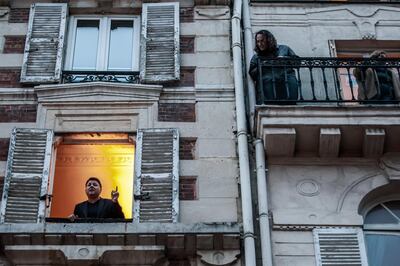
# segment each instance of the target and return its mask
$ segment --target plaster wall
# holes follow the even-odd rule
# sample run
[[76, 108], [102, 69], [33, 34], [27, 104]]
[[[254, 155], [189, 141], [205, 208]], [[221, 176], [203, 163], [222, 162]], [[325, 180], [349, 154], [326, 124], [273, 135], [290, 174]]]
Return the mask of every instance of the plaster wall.
[[387, 175], [379, 168], [377, 164], [365, 165], [342, 165], [338, 164], [322, 165], [311, 165], [270, 165], [269, 185], [271, 201], [270, 206], [273, 216], [274, 225], [310, 225], [361, 226], [363, 223], [363, 218], [358, 213], [359, 204], [364, 196], [373, 189], [389, 182]]
[[299, 56], [308, 57], [323, 57], [331, 55], [328, 42], [330, 40], [358, 40], [365, 39], [388, 40], [400, 40], [400, 32], [397, 30], [400, 24], [400, 8], [395, 6], [385, 5], [369, 5], [359, 4], [329, 5], [303, 4], [299, 5], [293, 4], [268, 4], [268, 6], [261, 4], [253, 4], [250, 9], [251, 17], [252, 29], [254, 33], [259, 30], [266, 29], [272, 32], [277, 39], [278, 43], [289, 45]]

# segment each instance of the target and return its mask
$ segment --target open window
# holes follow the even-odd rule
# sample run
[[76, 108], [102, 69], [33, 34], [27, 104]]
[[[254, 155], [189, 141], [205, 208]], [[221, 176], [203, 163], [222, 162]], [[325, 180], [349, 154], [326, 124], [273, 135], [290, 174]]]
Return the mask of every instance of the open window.
[[120, 201], [126, 218], [133, 217], [133, 222], [177, 222], [179, 215], [179, 176], [178, 172], [179, 148], [179, 135], [177, 129], [139, 129], [136, 136], [136, 144], [128, 134], [114, 133], [95, 133], [65, 134], [54, 137], [52, 130], [42, 129], [25, 129], [15, 128], [12, 133], [1, 205], [0, 223], [37, 223], [44, 222], [46, 217], [67, 217], [73, 210], [75, 204], [85, 200], [84, 185], [88, 177], [93, 176], [99, 177], [103, 185], [103, 198], [109, 198], [109, 192], [117, 186], [120, 193]]
[[[331, 55], [340, 58], [368, 58], [373, 51], [378, 50], [384, 50], [387, 54], [387, 58], [400, 58], [400, 41], [396, 40], [337, 40], [330, 42]], [[358, 92], [358, 86], [355, 78], [353, 74], [353, 68], [342, 68], [338, 69], [338, 73], [340, 82], [343, 89], [343, 93], [342, 97], [347, 100], [351, 100], [353, 96], [357, 100]], [[352, 94], [352, 88], [353, 88], [353, 95]]]
[[[130, 72], [140, 71], [140, 77], [143, 82], [155, 83], [179, 80], [180, 76], [179, 39], [179, 2], [166, 2], [164, 3], [142, 3], [142, 17], [128, 14], [119, 15], [86, 16], [82, 15], [68, 17], [68, 5], [64, 3], [60, 4], [52, 4], [42, 3], [32, 4], [31, 8], [23, 62], [21, 74], [21, 83], [54, 83], [63, 81], [70, 82], [110, 81], [117, 82], [136, 82], [136, 76]], [[72, 71], [76, 73], [69, 73], [67, 78], [62, 78], [64, 74]], [[122, 74], [129, 78], [119, 78]], [[67, 24], [69, 33], [66, 37]], [[80, 77], [77, 81], [76, 77], [79, 73]]]
[[55, 218], [67, 217], [74, 212], [74, 205], [87, 199], [84, 191], [85, 183], [88, 178], [92, 176], [99, 178], [102, 184], [102, 190], [101, 197], [106, 198], [110, 198], [111, 191], [117, 188], [120, 194], [119, 201], [126, 218], [132, 218], [132, 208], [134, 173], [134, 165], [135, 145], [132, 137], [127, 134], [99, 133], [85, 133], [81, 134], [65, 134], [58, 137], [56, 149], [54, 173], [49, 188], [52, 198], [48, 216]]

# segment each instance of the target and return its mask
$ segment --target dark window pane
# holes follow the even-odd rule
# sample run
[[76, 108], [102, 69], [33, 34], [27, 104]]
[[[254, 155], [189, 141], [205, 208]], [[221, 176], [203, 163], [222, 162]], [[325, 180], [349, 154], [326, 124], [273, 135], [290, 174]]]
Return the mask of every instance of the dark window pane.
[[400, 244], [400, 236], [398, 235], [371, 234], [366, 233], [365, 237], [369, 266], [396, 266], [400, 265], [400, 254], [399, 250]]
[[372, 209], [366, 216], [364, 220], [364, 224], [396, 224], [397, 220], [385, 209], [380, 205], [378, 205]]
[[109, 47], [108, 66], [108, 70], [132, 70], [132, 57], [133, 49], [132, 45], [133, 41], [133, 21], [131, 20], [123, 21], [125, 20], [112, 20], [111, 23], [110, 36]]
[[75, 44], [73, 58], [73, 63], [72, 68], [76, 70], [76, 69], [85, 70], [96, 70], [97, 55], [99, 32], [99, 20], [78, 20], [77, 25], [75, 39]]
[[400, 217], [400, 201], [391, 201], [383, 204], [390, 209], [399, 219]]

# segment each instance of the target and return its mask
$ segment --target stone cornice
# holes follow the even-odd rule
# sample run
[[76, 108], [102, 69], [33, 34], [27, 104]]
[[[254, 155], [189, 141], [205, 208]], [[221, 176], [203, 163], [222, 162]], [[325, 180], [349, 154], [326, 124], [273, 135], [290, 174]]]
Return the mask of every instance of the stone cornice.
[[35, 89], [39, 103], [58, 103], [63, 104], [69, 102], [155, 102], [159, 100], [162, 89], [161, 85], [124, 84], [119, 84], [103, 82], [89, 82], [91, 83], [68, 84], [44, 85], [35, 87]]

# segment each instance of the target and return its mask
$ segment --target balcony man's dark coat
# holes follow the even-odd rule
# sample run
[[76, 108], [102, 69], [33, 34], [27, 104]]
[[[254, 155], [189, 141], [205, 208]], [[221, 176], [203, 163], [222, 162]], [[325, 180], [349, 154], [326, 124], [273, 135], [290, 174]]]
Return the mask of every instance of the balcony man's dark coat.
[[[262, 75], [264, 100], [285, 100], [283, 99], [297, 100], [298, 96], [298, 87], [294, 69], [290, 68], [285, 69], [276, 67], [272, 73], [271, 69], [264, 68]], [[265, 56], [257, 54], [253, 55], [253, 56], [250, 62], [249, 73], [256, 85], [256, 94], [257, 104], [263, 104], [261, 94], [261, 85], [259, 81], [259, 77], [258, 68], [259, 59], [277, 58], [284, 57], [290, 57], [294, 58], [298, 57], [293, 50], [289, 47], [285, 45], [278, 45], [276, 52], [273, 56]], [[275, 81], [275, 96], [274, 98], [273, 85], [273, 78]], [[286, 82], [289, 92], [289, 97], [287, 96], [286, 87]], [[285, 70], [286, 72], [286, 81], [285, 80]]]

